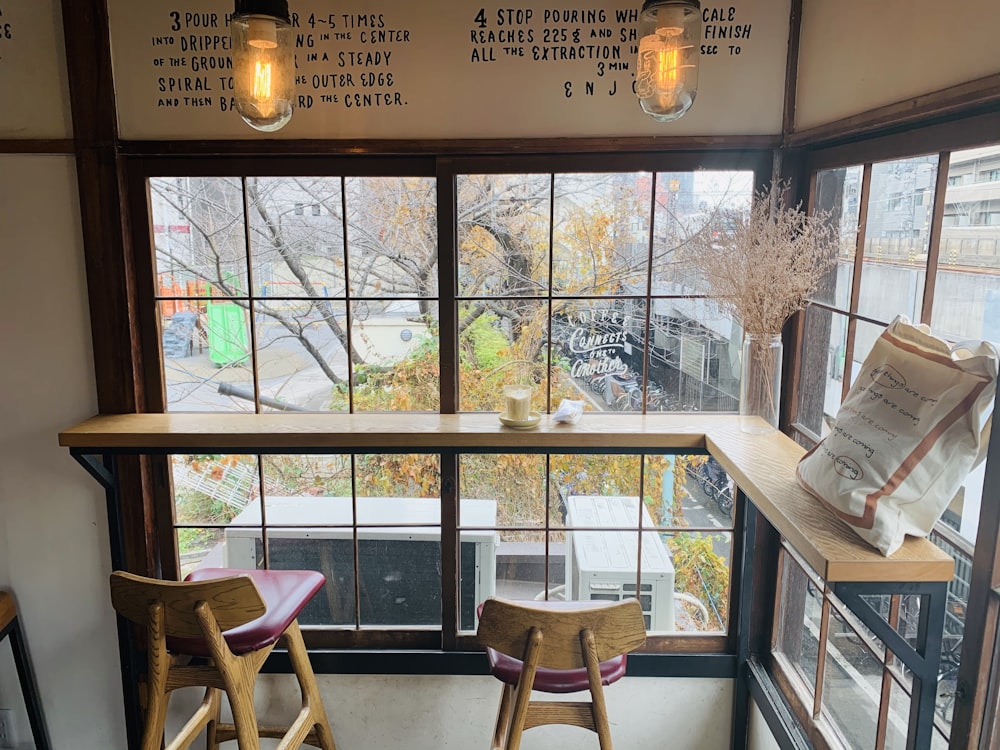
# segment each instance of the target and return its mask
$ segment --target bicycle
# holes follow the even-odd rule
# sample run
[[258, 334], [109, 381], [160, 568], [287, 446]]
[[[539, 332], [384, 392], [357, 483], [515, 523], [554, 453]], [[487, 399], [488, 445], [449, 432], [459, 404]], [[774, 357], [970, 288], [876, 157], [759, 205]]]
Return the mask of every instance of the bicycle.
[[942, 651], [941, 661], [937, 681], [937, 693], [935, 703], [936, 712], [946, 721], [951, 722], [958, 687], [957, 682], [963, 641], [963, 636], [958, 636], [952, 645]]

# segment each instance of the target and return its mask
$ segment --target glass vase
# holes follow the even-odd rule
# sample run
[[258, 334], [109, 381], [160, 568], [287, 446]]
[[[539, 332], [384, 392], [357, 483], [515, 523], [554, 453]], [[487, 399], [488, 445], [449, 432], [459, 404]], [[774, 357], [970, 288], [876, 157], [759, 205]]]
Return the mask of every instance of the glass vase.
[[755, 335], [745, 333], [742, 348], [739, 415], [742, 432], [764, 434], [775, 431], [778, 425], [783, 347], [780, 334]]

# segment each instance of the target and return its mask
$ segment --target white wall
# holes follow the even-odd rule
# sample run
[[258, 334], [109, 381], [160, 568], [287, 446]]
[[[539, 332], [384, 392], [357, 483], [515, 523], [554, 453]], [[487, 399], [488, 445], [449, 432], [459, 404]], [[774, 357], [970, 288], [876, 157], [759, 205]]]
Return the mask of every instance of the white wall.
[[0, 103], [0, 138], [68, 138], [72, 131], [63, 37], [60, 0], [4, 0], [0, 5]]
[[878, 0], [804, 0], [795, 119], [795, 130], [802, 130], [958, 84], [1000, 72], [1000, 58], [996, 53], [997, 35], [1000, 30], [1000, 7], [995, 0]]
[[[0, 155], [0, 346], [0, 572], [0, 585], [15, 592], [55, 748], [106, 749], [124, 747], [115, 622], [106, 589], [109, 566], [107, 527], [103, 495], [98, 486], [57, 443], [58, 431], [96, 412], [96, 403], [74, 158], [68, 156]], [[0, 684], [0, 708], [17, 708], [23, 704], [14, 682]], [[22, 715], [17, 727], [27, 736], [27, 724]]]

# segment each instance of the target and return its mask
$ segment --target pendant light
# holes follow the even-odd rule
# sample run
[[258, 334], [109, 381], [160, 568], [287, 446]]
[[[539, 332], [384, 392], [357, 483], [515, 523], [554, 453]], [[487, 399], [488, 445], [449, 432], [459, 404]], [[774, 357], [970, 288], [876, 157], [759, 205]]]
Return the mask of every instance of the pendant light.
[[685, 114], [692, 105], [697, 91], [702, 18], [700, 0], [645, 0], [639, 18], [639, 43], [635, 87], [643, 111], [655, 119], [664, 122], [676, 120]]
[[288, 4], [287, 0], [235, 0], [235, 11], [230, 23], [234, 97], [237, 109], [245, 122], [255, 129], [266, 132], [273, 132], [284, 126], [292, 116], [295, 92], [295, 62]]

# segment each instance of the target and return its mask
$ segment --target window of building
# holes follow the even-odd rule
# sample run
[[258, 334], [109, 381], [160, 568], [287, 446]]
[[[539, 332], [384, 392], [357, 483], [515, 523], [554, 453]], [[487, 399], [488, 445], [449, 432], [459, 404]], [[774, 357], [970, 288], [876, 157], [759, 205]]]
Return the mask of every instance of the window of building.
[[[183, 295], [167, 289], [157, 299], [163, 411], [502, 412], [504, 384], [531, 384], [533, 410], [553, 411], [563, 399], [585, 400], [588, 409], [629, 415], [658, 411], [736, 411], [740, 329], [702, 295], [684, 260], [684, 244], [719, 207], [749, 207], [755, 172], [738, 159], [726, 169], [616, 171], [610, 168], [495, 171], [453, 163], [453, 179], [442, 180], [441, 169], [318, 176], [149, 176], [151, 223], [168, 207], [183, 205], [193, 229], [185, 244], [154, 245], [153, 273], [183, 279]], [[666, 635], [720, 636], [704, 647], [721, 651], [728, 633], [734, 487], [716, 462], [703, 455], [467, 454], [172, 455], [172, 492], [162, 515], [171, 518], [180, 574], [210, 563], [239, 567], [309, 567], [325, 572], [329, 585], [303, 618], [319, 644], [344, 645], [396, 643], [441, 647], [441, 631], [472, 637], [476, 603], [493, 593], [520, 598], [610, 599], [639, 597], [655, 651], [667, 649]], [[303, 205], [320, 206], [332, 220], [318, 224], [298, 219]], [[457, 486], [456, 518], [442, 516], [444, 486]], [[592, 550], [617, 548], [610, 558]]]

